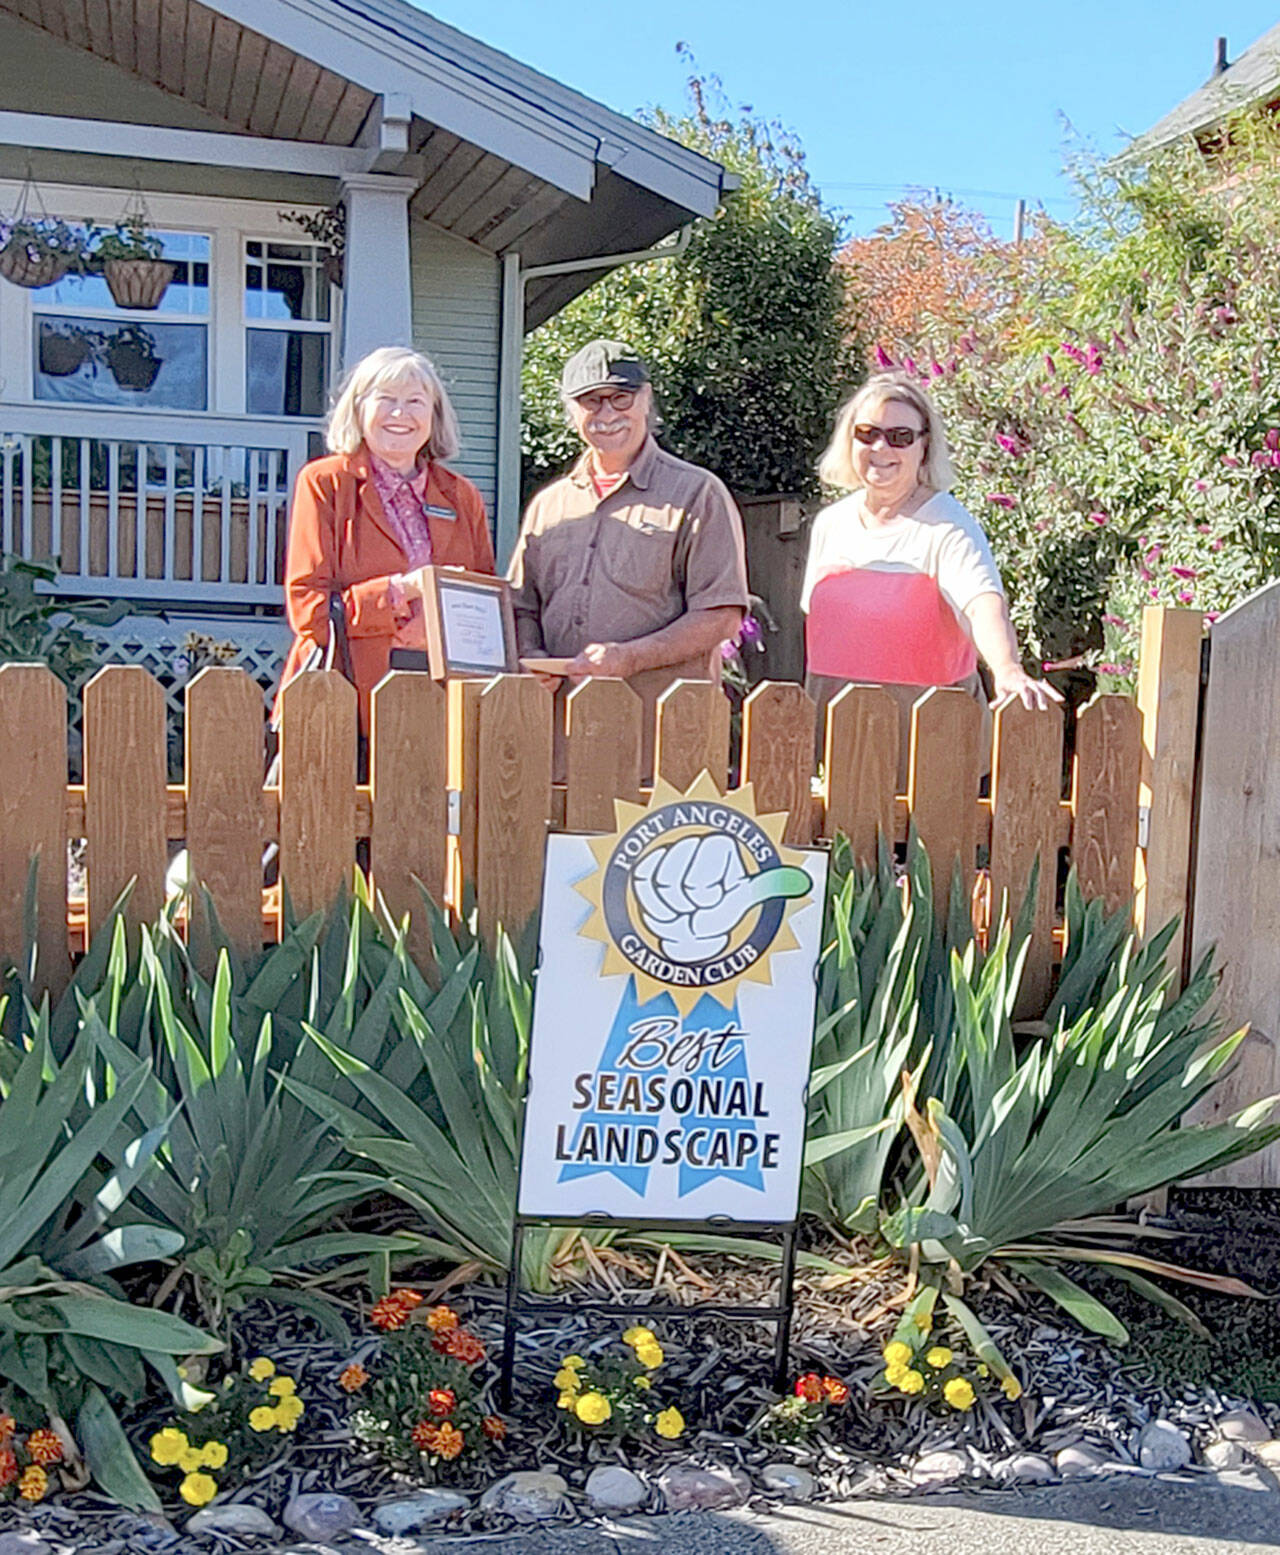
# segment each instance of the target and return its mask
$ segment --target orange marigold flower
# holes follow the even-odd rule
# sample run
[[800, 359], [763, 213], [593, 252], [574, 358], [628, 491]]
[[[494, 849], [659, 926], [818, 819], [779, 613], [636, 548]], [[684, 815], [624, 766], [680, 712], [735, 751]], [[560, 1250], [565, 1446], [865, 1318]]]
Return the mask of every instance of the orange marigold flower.
[[502, 1419], [494, 1415], [490, 1415], [483, 1418], [481, 1426], [483, 1433], [487, 1439], [496, 1442], [503, 1441], [507, 1433], [507, 1426]]
[[16, 1422], [13, 1416], [6, 1413], [0, 1412], [0, 1445], [9, 1442], [16, 1429]]
[[415, 1425], [411, 1433], [411, 1439], [415, 1447], [421, 1452], [430, 1452], [435, 1450], [439, 1430], [438, 1426], [428, 1419], [422, 1419]]
[[25, 1449], [29, 1457], [36, 1463], [42, 1465], [49, 1465], [61, 1462], [64, 1456], [64, 1451], [62, 1442], [55, 1432], [47, 1428], [41, 1428], [32, 1432], [26, 1440]]
[[457, 1402], [456, 1396], [451, 1388], [431, 1389], [428, 1395], [428, 1408], [433, 1416], [440, 1419], [447, 1418], [453, 1411]]
[[459, 1320], [455, 1311], [446, 1305], [437, 1305], [431, 1309], [426, 1318], [427, 1326], [434, 1332], [441, 1333], [457, 1329], [459, 1325]]
[[32, 1502], [37, 1502], [43, 1499], [48, 1489], [48, 1477], [46, 1471], [38, 1465], [30, 1465], [22, 1474], [18, 1482], [18, 1493], [22, 1498]]
[[361, 1389], [369, 1379], [369, 1373], [358, 1363], [352, 1363], [344, 1369], [339, 1378], [339, 1385], [349, 1393], [353, 1393]]
[[795, 1395], [809, 1402], [819, 1402], [823, 1400], [824, 1392], [822, 1380], [816, 1373], [810, 1372], [798, 1377], [794, 1389]]
[[839, 1379], [831, 1376], [823, 1376], [820, 1383], [827, 1402], [837, 1405], [843, 1405], [849, 1400], [849, 1390], [846, 1384]]
[[438, 1429], [436, 1450], [440, 1457], [448, 1461], [457, 1458], [465, 1447], [465, 1439], [462, 1432], [446, 1421]]
[[391, 1293], [390, 1298], [404, 1308], [406, 1312], [411, 1311], [422, 1303], [423, 1297], [418, 1293], [410, 1289], [402, 1288]]
[[0, 1446], [0, 1489], [6, 1487], [16, 1479], [18, 1474], [18, 1466], [16, 1457], [12, 1449], [7, 1446]]
[[406, 1324], [408, 1317], [408, 1310], [392, 1297], [388, 1296], [380, 1299], [373, 1308], [370, 1314], [370, 1321], [373, 1326], [388, 1332], [402, 1329]]

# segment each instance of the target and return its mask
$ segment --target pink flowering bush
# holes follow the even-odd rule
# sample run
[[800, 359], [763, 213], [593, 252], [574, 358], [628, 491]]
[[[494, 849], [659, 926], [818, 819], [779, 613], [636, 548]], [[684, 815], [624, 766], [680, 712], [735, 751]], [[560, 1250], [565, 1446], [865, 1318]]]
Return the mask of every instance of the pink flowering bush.
[[1216, 164], [1174, 150], [1146, 169], [1088, 178], [1084, 221], [1076, 230], [1041, 224], [1033, 266], [1025, 253], [1007, 255], [1009, 286], [992, 288], [999, 301], [964, 328], [931, 328], [910, 365], [936, 397], [945, 416], [958, 472], [957, 494], [986, 526], [1005, 578], [1018, 637], [1029, 657], [1048, 662], [1082, 655], [1107, 687], [1132, 684], [1142, 606], [1154, 603], [1222, 612], [1280, 571], [1280, 356], [1275, 302], [1280, 293], [1280, 140], [1274, 130], [1241, 126], [1234, 147]]

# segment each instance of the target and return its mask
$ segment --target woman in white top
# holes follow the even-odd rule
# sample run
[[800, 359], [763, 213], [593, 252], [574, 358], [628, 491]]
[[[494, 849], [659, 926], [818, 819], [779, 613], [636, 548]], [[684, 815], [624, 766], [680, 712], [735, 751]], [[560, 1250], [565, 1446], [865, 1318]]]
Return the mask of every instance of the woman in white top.
[[839, 412], [832, 438], [817, 468], [824, 483], [850, 489], [851, 494], [819, 512], [813, 523], [800, 605], [806, 614], [806, 656], [811, 691], [822, 706], [848, 683], [880, 683], [894, 694], [902, 712], [905, 735], [911, 704], [930, 686], [962, 686], [986, 705], [977, 667], [979, 654], [991, 671], [995, 700], [1017, 694], [1028, 708], [1046, 709], [1062, 699], [1054, 688], [1023, 670], [1000, 576], [985, 536], [975, 519], [948, 493], [953, 476], [944, 430], [934, 403], [910, 377], [887, 372], [868, 379]]

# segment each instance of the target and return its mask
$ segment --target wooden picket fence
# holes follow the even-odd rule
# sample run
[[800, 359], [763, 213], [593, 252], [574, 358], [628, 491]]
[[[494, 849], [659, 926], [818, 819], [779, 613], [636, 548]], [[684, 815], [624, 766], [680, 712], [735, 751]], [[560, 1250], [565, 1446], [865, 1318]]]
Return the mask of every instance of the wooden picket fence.
[[[33, 905], [41, 979], [56, 995], [75, 955], [97, 931], [131, 881], [130, 922], [150, 922], [161, 912], [172, 845], [184, 842], [225, 937], [244, 954], [279, 934], [280, 892], [263, 892], [263, 846], [278, 842], [280, 880], [298, 916], [330, 904], [361, 854], [392, 914], [417, 914], [415, 946], [428, 954], [417, 881], [454, 909], [473, 899], [482, 933], [523, 926], [538, 907], [546, 829], [611, 830], [614, 799], [641, 800], [641, 703], [622, 681], [586, 681], [567, 699], [563, 783], [553, 782], [553, 701], [533, 677], [437, 683], [423, 674], [393, 673], [373, 693], [368, 783], [357, 783], [355, 691], [336, 673], [306, 673], [284, 692], [279, 785], [264, 786], [262, 695], [242, 669], [206, 668], [187, 688], [184, 783], [167, 784], [165, 696], [142, 667], [106, 667], [84, 689], [84, 784], [67, 784], [65, 693], [44, 666], [5, 665], [0, 681], [0, 956], [18, 961]], [[1178, 800], [1185, 729], [1171, 714], [1189, 666], [1169, 651], [1170, 618], [1194, 613], [1150, 611], [1141, 697], [1099, 696], [1079, 713], [1070, 765], [1064, 763], [1062, 719], [1009, 704], [996, 710], [989, 797], [980, 797], [980, 709], [960, 690], [931, 690], [913, 708], [906, 793], [897, 793], [898, 711], [882, 689], [850, 686], [827, 709], [822, 780], [815, 778], [815, 707], [798, 683], [763, 683], [745, 703], [740, 771], [762, 812], [788, 812], [787, 841], [802, 846], [845, 832], [859, 857], [874, 859], [878, 832], [901, 841], [912, 825], [931, 852], [938, 910], [946, 910], [954, 859], [960, 860], [965, 901], [1021, 902], [1037, 855], [1042, 864], [1026, 988], [1027, 1008], [1046, 1002], [1061, 939], [1055, 924], [1056, 862], [1065, 848], [1086, 892], [1119, 906], [1139, 883], [1138, 923], [1163, 921], [1185, 899], [1189, 820]], [[729, 773], [730, 707], [717, 686], [681, 681], [667, 692], [657, 709], [656, 774], [681, 790], [706, 769], [723, 789]], [[86, 838], [87, 900], [69, 899], [64, 864], [68, 839]], [[187, 932], [197, 957], [207, 958], [213, 937], [202, 891], [193, 893]], [[1138, 848], [1140, 804], [1147, 807], [1152, 832]], [[33, 857], [39, 862], [35, 903], [25, 902]]]

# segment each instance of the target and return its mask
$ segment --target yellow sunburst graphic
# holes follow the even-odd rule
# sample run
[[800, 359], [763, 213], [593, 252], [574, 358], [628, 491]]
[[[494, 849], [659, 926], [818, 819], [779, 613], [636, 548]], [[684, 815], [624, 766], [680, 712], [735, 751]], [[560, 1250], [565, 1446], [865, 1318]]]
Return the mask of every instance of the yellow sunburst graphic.
[[751, 783], [723, 795], [705, 770], [685, 793], [659, 778], [647, 806], [615, 799], [615, 833], [588, 839], [597, 867], [574, 887], [594, 909], [579, 932], [604, 945], [601, 976], [634, 974], [641, 1003], [667, 992], [683, 1016], [708, 994], [730, 1009], [743, 982], [772, 984], [771, 957], [799, 947], [789, 919], [812, 896], [813, 881], [804, 868], [804, 854], [783, 844], [787, 812], [758, 816]]

